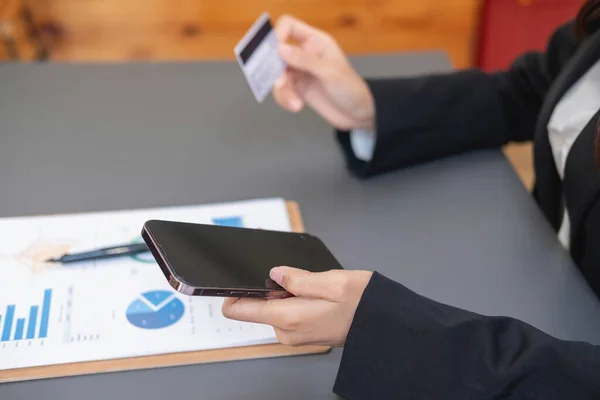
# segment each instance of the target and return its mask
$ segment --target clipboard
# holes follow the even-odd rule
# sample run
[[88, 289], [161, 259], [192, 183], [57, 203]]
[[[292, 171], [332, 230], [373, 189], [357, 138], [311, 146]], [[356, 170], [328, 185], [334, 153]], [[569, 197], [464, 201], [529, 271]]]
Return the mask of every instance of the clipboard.
[[[0, 371], [0, 383], [43, 379], [83, 375], [118, 372], [200, 364], [268, 358], [326, 353], [331, 350], [331, 346], [305, 346], [297, 347], [278, 344], [265, 344], [248, 346], [162, 354], [156, 355], [95, 361], [71, 363], [8, 370]], [[286, 203], [291, 226], [294, 232], [304, 232], [305, 228], [298, 203], [289, 199]]]

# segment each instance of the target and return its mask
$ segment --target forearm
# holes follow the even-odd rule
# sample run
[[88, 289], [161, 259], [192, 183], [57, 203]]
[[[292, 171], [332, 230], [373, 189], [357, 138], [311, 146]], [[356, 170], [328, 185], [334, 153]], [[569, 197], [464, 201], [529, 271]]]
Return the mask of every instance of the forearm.
[[600, 348], [584, 343], [560, 341], [522, 322], [508, 318], [495, 318], [482, 316], [435, 302], [416, 294], [399, 284], [375, 273], [364, 294], [348, 336], [335, 388], [336, 393], [348, 399], [379, 398], [425, 399], [506, 398], [535, 399], [600, 399], [600, 380], [597, 375], [600, 368]]
[[521, 142], [533, 140], [540, 111], [551, 86], [581, 44], [574, 36], [572, 23], [566, 23], [554, 31], [545, 50], [526, 53], [517, 58], [508, 70], [494, 73], [487, 73], [474, 69], [450, 73], [410, 78], [367, 80], [375, 101], [376, 119], [376, 140], [371, 158], [362, 161], [353, 154], [348, 133], [338, 131], [337, 136], [351, 171], [357, 176], [366, 177], [446, 156], [481, 148], [498, 147], [510, 142]]
[[488, 75], [476, 70], [469, 70], [450, 74], [436, 75], [412, 78], [369, 80], [368, 83], [376, 104], [376, 126], [374, 134], [376, 141], [369, 160], [357, 156], [352, 149], [351, 138], [348, 132], [337, 132], [337, 137], [346, 157], [350, 169], [358, 176], [369, 176], [459, 153], [481, 148], [498, 147], [508, 142], [510, 137], [504, 123], [501, 103], [497, 91], [499, 85], [497, 80], [505, 78], [498, 75]]

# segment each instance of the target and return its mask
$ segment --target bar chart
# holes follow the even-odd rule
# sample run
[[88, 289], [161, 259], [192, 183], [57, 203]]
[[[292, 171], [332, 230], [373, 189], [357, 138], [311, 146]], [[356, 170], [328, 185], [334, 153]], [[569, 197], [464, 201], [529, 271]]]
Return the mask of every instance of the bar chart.
[[85, 263], [66, 267], [53, 265], [33, 271], [23, 266], [23, 259], [45, 259], [47, 250], [55, 244], [68, 243], [70, 252], [134, 241], [143, 242], [139, 236], [140, 228], [149, 218], [234, 227], [287, 231], [291, 229], [285, 201], [281, 199], [262, 200], [236, 203], [88, 214], [7, 219], [0, 218], [0, 234], [5, 238], [0, 243], [0, 376], [4, 370], [70, 363], [124, 358], [243, 345], [275, 342], [276, 338], [271, 327], [227, 320], [219, 311], [223, 300], [199, 297], [184, 297], [174, 292], [149, 251], [135, 256]]
[[18, 341], [22, 340], [43, 339], [48, 337], [48, 328], [50, 313], [50, 309], [52, 298], [52, 289], [45, 289], [41, 305], [30, 305], [29, 310], [28, 317], [16, 318], [17, 308], [17, 304], [11, 304], [7, 305], [4, 314], [0, 314], [0, 342]]

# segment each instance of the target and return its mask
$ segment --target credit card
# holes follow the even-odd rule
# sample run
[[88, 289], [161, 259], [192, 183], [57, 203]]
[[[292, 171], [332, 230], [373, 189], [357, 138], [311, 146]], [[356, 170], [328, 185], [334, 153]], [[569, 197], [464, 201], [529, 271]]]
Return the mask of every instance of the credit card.
[[234, 49], [234, 52], [245, 77], [255, 97], [258, 102], [263, 102], [272, 89], [274, 82], [284, 71], [286, 66], [279, 54], [279, 43], [272, 26], [269, 14], [265, 12], [261, 15], [244, 36]]

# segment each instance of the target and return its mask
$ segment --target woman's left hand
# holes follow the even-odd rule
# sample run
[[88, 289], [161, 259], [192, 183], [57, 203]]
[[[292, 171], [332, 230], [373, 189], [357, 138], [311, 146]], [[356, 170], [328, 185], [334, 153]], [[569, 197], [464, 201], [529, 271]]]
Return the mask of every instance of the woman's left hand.
[[224, 316], [230, 319], [272, 325], [281, 344], [296, 346], [312, 344], [334, 346], [343, 346], [354, 317], [357, 306], [372, 275], [370, 271], [333, 270], [325, 272], [313, 273], [304, 270], [288, 267], [276, 267], [271, 270], [270, 277], [295, 296], [283, 299], [266, 300], [245, 298], [229, 298], [225, 300], [222, 310]]

